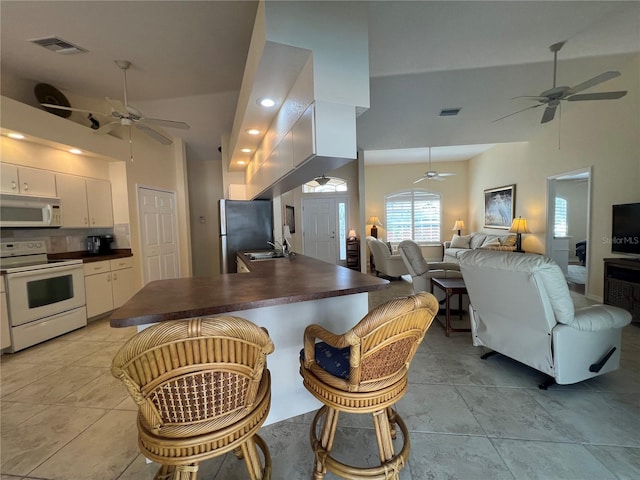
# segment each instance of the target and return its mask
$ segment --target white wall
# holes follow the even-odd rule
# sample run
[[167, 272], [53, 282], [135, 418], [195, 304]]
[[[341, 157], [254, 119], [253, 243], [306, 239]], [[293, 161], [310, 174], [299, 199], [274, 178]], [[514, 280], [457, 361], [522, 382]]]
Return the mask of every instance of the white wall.
[[564, 198], [567, 202], [567, 219], [569, 242], [569, 260], [574, 261], [578, 260], [575, 254], [575, 244], [587, 238], [587, 223], [588, 218], [587, 214], [588, 194], [588, 180], [556, 180], [556, 196]]

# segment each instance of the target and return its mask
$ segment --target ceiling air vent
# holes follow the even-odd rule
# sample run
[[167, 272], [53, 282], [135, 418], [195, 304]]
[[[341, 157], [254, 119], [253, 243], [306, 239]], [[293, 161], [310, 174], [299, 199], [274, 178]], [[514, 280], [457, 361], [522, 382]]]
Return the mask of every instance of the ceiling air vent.
[[63, 54], [69, 54], [82, 53], [87, 52], [87, 50], [71, 43], [54, 36], [42, 38], [28, 40], [28, 41], [41, 46], [47, 49], [56, 53]]
[[461, 110], [461, 108], [448, 108], [446, 109], [442, 109], [440, 112], [439, 116], [445, 117], [450, 116], [456, 116]]

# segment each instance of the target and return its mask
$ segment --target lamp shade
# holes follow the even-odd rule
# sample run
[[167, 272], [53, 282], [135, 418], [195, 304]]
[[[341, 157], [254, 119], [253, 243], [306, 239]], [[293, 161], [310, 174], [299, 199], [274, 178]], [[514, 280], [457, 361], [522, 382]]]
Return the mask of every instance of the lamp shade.
[[458, 219], [455, 223], [452, 229], [454, 231], [458, 231], [464, 229], [464, 223], [462, 220]]
[[348, 238], [356, 238], [356, 233], [354, 229], [350, 229], [348, 233]]
[[383, 226], [378, 217], [376, 216], [370, 216], [368, 220], [367, 219], [367, 224], [378, 226], [382, 227]]
[[520, 234], [527, 233], [527, 234], [532, 232], [528, 229], [527, 220], [519, 216], [518, 218], [514, 218], [511, 226], [509, 230], [510, 233], [515, 233]]

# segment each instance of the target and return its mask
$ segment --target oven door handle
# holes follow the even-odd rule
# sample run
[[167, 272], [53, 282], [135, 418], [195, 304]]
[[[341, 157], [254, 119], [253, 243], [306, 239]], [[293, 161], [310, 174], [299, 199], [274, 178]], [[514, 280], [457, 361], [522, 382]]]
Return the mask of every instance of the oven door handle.
[[82, 270], [82, 264], [71, 264], [73, 265], [47, 267], [39, 269], [29, 270], [21, 272], [7, 273], [6, 275], [8, 279], [14, 278], [18, 278], [37, 275], [41, 275], [46, 273], [48, 275], [78, 269]]

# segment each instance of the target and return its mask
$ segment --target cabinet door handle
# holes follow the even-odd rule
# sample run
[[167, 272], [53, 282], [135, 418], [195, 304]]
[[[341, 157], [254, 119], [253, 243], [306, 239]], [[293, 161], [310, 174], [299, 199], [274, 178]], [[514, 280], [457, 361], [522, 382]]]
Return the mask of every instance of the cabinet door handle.
[[12, 188], [14, 191], [17, 187], [17, 183], [14, 181], [11, 182]]
[[86, 217], [85, 216], [84, 221], [85, 225], [88, 224], [88, 218]]
[[113, 275], [113, 280], [116, 281], [117, 281], [117, 275], [115, 272]]
[[24, 191], [28, 191], [29, 188], [28, 183], [25, 182], [23, 185], [23, 187]]
[[111, 275], [110, 273], [107, 277], [107, 282], [110, 282], [111, 280]]
[[95, 224], [95, 218], [92, 217], [91, 222], [93, 224]]

